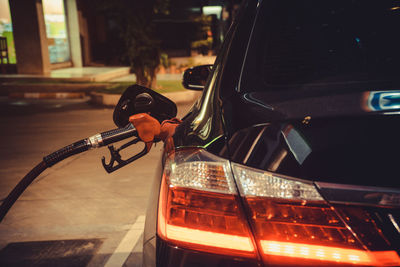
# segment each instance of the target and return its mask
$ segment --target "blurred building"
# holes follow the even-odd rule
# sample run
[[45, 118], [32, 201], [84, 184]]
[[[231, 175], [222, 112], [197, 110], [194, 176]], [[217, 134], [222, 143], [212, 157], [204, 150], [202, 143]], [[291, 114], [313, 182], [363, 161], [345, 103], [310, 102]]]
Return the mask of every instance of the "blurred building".
[[82, 51], [80, 37], [80, 26], [76, 0], [34, 0], [28, 1], [4, 0], [0, 0], [0, 35], [7, 38], [9, 63], [16, 64], [18, 74], [49, 74], [52, 69], [71, 67], [82, 67]]
[[[33, 74], [46, 75], [55, 69], [73, 67], [111, 65], [117, 65], [121, 63], [117, 57], [118, 45], [118, 36], [113, 28], [113, 21], [103, 14], [97, 12], [94, 6], [97, 1], [89, 0], [31, 0], [27, 1], [7, 0], [0, 0], [0, 36], [6, 37], [8, 46], [9, 70], [15, 69], [20, 74]], [[157, 22], [162, 43], [162, 49], [172, 56], [189, 56], [193, 47], [194, 38], [188, 38], [189, 33], [200, 24], [193, 20], [193, 15], [201, 15], [208, 16], [209, 29], [203, 39], [206, 44], [208, 39], [212, 39], [211, 49], [217, 49], [230, 22], [233, 4], [241, 1], [229, 0], [171, 0], [172, 9], [169, 15], [160, 17]]]

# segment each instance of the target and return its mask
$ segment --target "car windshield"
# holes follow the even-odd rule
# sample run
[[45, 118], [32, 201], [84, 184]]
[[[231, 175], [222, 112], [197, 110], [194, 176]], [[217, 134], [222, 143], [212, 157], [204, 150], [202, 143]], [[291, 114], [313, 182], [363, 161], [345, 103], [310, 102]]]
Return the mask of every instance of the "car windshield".
[[[320, 90], [334, 86], [344, 86], [346, 90], [399, 89], [400, 51], [400, 0], [264, 0], [261, 6], [248, 50], [245, 66], [242, 76], [241, 91], [274, 91], [289, 88], [316, 88]], [[385, 88], [370, 88], [375, 83]]]

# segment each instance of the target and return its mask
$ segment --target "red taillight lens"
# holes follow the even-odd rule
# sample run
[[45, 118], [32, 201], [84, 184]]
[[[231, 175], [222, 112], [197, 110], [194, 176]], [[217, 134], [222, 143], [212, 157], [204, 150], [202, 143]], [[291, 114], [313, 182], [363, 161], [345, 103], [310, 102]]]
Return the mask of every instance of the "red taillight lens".
[[270, 240], [299, 243], [303, 243], [354, 248], [362, 248], [361, 244], [356, 240], [354, 236], [346, 227], [331, 208], [321, 203], [312, 203], [264, 198], [248, 197], [247, 202], [252, 213], [252, 217], [256, 230], [261, 240]]
[[261, 250], [264, 261], [268, 264], [288, 266], [318, 266], [335, 264], [342, 265], [387, 266], [399, 266], [400, 258], [395, 251], [368, 251], [348, 225], [345, 224], [334, 209], [326, 203], [312, 183], [242, 166], [237, 164], [233, 164], [233, 171], [239, 187], [241, 196], [245, 197], [247, 206], [250, 212], [252, 225], [257, 242]]
[[[169, 157], [165, 164], [158, 209], [158, 235], [166, 241], [174, 245], [191, 249], [226, 255], [257, 258], [256, 246], [266, 265], [271, 266], [391, 266], [400, 266], [400, 259], [396, 251], [370, 251], [360, 238], [340, 216], [342, 216], [322, 198], [313, 183], [306, 181], [278, 175], [232, 163], [200, 149], [177, 151]], [[247, 209], [248, 221], [244, 216], [243, 209]], [[245, 207], [242, 207], [240, 196], [244, 199]], [[252, 231], [249, 230], [248, 220], [251, 224]]]
[[[394, 251], [368, 251], [360, 249], [353, 249], [306, 244], [291, 242], [268, 241], [262, 240], [261, 243], [262, 250], [265, 255], [269, 255], [269, 263], [275, 262], [275, 265], [282, 265], [286, 266], [290, 260], [285, 261], [284, 257], [296, 259], [309, 260], [313, 261], [313, 263], [304, 261], [300, 264], [296, 261], [293, 265], [297, 266], [312, 265], [319, 265], [317, 266], [326, 265], [331, 266], [332, 264], [349, 265], [378, 266], [399, 266], [398, 254]], [[274, 258], [273, 256], [279, 256]]]
[[173, 160], [167, 161], [164, 171], [159, 202], [158, 233], [161, 238], [176, 245], [192, 249], [221, 254], [249, 257], [256, 257], [255, 248], [245, 219], [240, 206], [235, 185], [231, 173], [228, 161], [221, 159], [201, 150], [186, 150], [177, 152], [172, 156]]

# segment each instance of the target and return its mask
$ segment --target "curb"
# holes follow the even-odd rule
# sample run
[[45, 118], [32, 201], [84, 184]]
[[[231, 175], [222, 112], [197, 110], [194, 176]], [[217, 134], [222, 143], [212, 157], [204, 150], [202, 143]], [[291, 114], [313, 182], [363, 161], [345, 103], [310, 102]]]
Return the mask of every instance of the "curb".
[[[4, 83], [0, 83], [0, 95], [8, 95], [9, 98], [15, 99], [19, 98], [34, 99], [74, 99], [83, 98], [89, 95], [90, 97], [90, 102], [99, 105], [112, 107], [116, 106], [121, 95], [119, 94], [108, 94], [95, 92], [95, 90], [106, 88], [110, 84], [106, 83], [100, 83], [96, 84], [90, 83], [73, 83], [55, 84], [51, 83], [45, 84], [24, 84]], [[185, 90], [181, 91], [161, 94], [178, 104], [181, 104], [194, 102], [202, 93], [202, 91]]]
[[[111, 107], [115, 107], [119, 100], [121, 95], [117, 94], [108, 94], [93, 92], [88, 93], [86, 92], [14, 92], [8, 94], [8, 97], [14, 99], [73, 99], [78, 99], [85, 98], [88, 94], [90, 97], [90, 102], [94, 104], [104, 106]], [[203, 91], [196, 91], [186, 90], [188, 91], [174, 92], [161, 94], [166, 97], [172, 101], [177, 104], [185, 104], [193, 102], [199, 98]]]
[[9, 92], [8, 97], [14, 99], [22, 98], [37, 99], [77, 99], [84, 98], [87, 94], [83, 92], [67, 92], [47, 93], [41, 93], [37, 92], [23, 93], [15, 92], [17, 93], [10, 93]]
[[[176, 104], [182, 104], [191, 103], [198, 99], [202, 93], [202, 91], [195, 91], [187, 90], [185, 91], [168, 93], [162, 94], [162, 95], [166, 97], [172, 101]], [[90, 102], [94, 104], [106, 106], [111, 107], [115, 107], [117, 104], [119, 100], [121, 95], [109, 94], [105, 94], [94, 92], [90, 94], [90, 98], [91, 98]]]
[[[116, 79], [130, 74], [130, 67], [84, 67], [80, 68], [65, 68], [53, 70], [51, 75], [18, 74], [8, 74], [0, 75], [0, 83], [8, 83], [24, 81], [27, 82], [61, 82], [66, 83], [73, 82], [77, 83], [82, 82], [103, 82], [108, 81], [112, 79]], [[99, 71], [92, 72], [91, 69], [98, 69]]]
[[115, 107], [117, 104], [121, 96], [122, 95], [116, 94], [106, 94], [94, 92], [93, 92], [91, 93], [90, 94], [90, 102], [93, 104], [105, 106], [110, 107]]
[[17, 94], [32, 93], [57, 93], [61, 92], [66, 93], [88, 93], [94, 90], [102, 89], [106, 88], [111, 84], [104, 82], [100, 83], [38, 83], [34, 84], [26, 83], [21, 84], [15, 83], [0, 83], [0, 93], [5, 94], [12, 94], [19, 93]]

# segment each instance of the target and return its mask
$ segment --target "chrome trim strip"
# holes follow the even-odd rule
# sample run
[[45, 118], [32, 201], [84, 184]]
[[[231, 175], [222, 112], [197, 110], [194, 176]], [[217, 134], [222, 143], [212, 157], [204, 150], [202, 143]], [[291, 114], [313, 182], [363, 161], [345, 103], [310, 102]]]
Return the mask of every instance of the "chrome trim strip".
[[246, 156], [244, 160], [243, 159], [244, 164], [246, 164], [250, 156], [259, 140], [265, 131], [266, 129], [266, 125], [259, 133], [255, 140], [254, 141]]
[[397, 231], [399, 234], [400, 232], [400, 228], [398, 224], [393, 215], [389, 213], [388, 216], [391, 222]]
[[400, 207], [400, 189], [379, 187], [367, 186], [352, 185], [338, 184], [322, 182], [315, 182], [316, 185], [321, 194], [327, 201], [337, 203], [355, 203], [365, 205], [374, 205], [383, 206]]
[[204, 89], [205, 86], [204, 85], [200, 85], [188, 84], [188, 87], [192, 87], [198, 89]]

